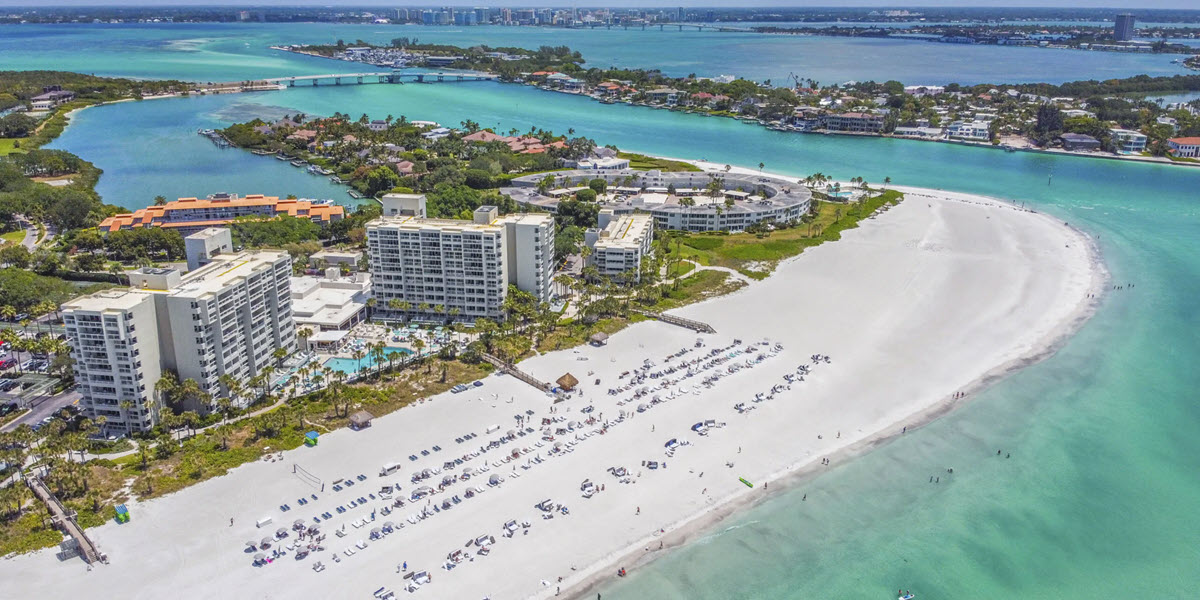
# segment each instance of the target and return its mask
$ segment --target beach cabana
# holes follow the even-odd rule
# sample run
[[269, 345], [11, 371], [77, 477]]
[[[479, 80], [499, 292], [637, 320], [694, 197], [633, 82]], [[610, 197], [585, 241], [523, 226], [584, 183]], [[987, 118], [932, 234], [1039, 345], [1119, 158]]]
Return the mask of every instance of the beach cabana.
[[369, 427], [374, 416], [370, 413], [364, 410], [360, 410], [349, 416], [351, 429], [360, 430]]
[[590, 343], [594, 346], [601, 346], [606, 345], [609, 335], [603, 332], [597, 332], [599, 333], [592, 334], [589, 339]]
[[126, 523], [129, 521], [130, 517], [128, 510], [124, 504], [120, 504], [115, 507], [115, 518], [118, 523]]
[[306, 433], [305, 438], [305, 445], [312, 447], [317, 445], [318, 441], [319, 434], [315, 431], [311, 431]]
[[567, 391], [571, 391], [579, 384], [579, 380], [569, 373], [566, 373], [556, 381], [559, 387]]

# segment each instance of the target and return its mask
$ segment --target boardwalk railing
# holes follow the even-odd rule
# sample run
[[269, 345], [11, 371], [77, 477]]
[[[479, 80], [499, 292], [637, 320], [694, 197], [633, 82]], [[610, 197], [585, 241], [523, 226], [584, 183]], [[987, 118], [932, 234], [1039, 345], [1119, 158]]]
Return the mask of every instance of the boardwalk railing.
[[543, 392], [549, 392], [552, 388], [551, 384], [541, 381], [529, 374], [519, 369], [514, 365], [487, 353], [481, 353], [482, 359], [494, 366], [498, 369], [534, 387]]
[[81, 556], [88, 563], [103, 562], [103, 557], [90, 539], [76, 521], [76, 513], [67, 509], [47, 487], [40, 477], [33, 475], [27, 475], [25, 481], [37, 498], [45, 504], [51, 515], [51, 520], [54, 525], [72, 537], [78, 545]]
[[635, 310], [638, 314], [664, 322], [686, 328], [695, 331], [703, 333], [716, 333], [716, 330], [708, 324], [701, 322], [663, 313], [658, 313], [640, 310]]

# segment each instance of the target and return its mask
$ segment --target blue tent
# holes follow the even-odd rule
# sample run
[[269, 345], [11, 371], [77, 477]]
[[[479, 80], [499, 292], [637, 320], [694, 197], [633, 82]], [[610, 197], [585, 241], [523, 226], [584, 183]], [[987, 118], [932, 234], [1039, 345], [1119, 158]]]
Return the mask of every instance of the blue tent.
[[319, 434], [315, 431], [311, 431], [305, 434], [305, 444], [309, 446], [313, 446], [317, 445], [318, 441]]

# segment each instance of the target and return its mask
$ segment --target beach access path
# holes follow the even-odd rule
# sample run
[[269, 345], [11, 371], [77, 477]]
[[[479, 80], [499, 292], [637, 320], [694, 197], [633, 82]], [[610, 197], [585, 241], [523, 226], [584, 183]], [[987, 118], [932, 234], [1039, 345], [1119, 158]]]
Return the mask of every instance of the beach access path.
[[[319, 446], [288, 451], [279, 462], [256, 462], [166, 497], [130, 504], [131, 522], [105, 525], [89, 532], [112, 563], [88, 571], [81, 561], [59, 562], [50, 550], [0, 561], [8, 595], [31, 598], [94, 595], [134, 599], [281, 598], [301, 593], [322, 597], [368, 598], [381, 586], [407, 597], [398, 565], [428, 570], [434, 578], [416, 594], [431, 598], [533, 598], [576, 597], [655, 550], [693, 537], [723, 515], [765, 497], [764, 484], [815, 472], [907, 427], [908, 431], [959, 402], [953, 396], [1047, 354], [1089, 317], [1106, 274], [1087, 236], [1049, 216], [973, 196], [907, 188], [904, 202], [844, 233], [842, 238], [782, 262], [771, 276], [730, 294], [672, 312], [714, 325], [718, 334], [702, 335], [663, 323], [641, 322], [611, 336], [607, 345], [548, 353], [519, 363], [522, 369], [547, 382], [572, 372], [583, 394], [558, 404], [515, 378], [493, 375], [462, 394], [446, 393], [378, 419], [363, 431], [340, 430], [321, 437]], [[405, 501], [413, 489], [488, 463], [491, 472], [432, 496], [434, 505], [477, 485], [487, 491], [412, 525], [405, 518], [427, 506], [424, 498], [369, 521], [383, 501], [372, 501], [322, 522], [326, 550], [296, 561], [291, 554], [259, 567], [244, 544], [374, 492], [384, 483], [400, 483]], [[652, 360], [656, 370], [732, 344], [735, 337], [764, 349], [782, 343], [783, 351], [705, 387], [701, 379], [733, 362], [670, 386], [677, 396], [638, 413], [629, 393], [607, 394], [627, 380], [620, 376]], [[505, 434], [527, 410], [536, 430], [543, 417], [626, 419], [554, 456], [537, 435], [526, 435], [419, 484], [409, 483], [414, 470], [437, 467]], [[497, 537], [490, 551], [448, 571], [441, 568], [448, 554], [483, 534]], [[761, 403], [753, 398], [797, 375], [800, 364], [812, 367], [806, 378]], [[368, 531], [387, 519], [406, 526], [380, 540], [369, 540]], [[535, 505], [548, 498], [570, 509], [545, 520]], [[701, 437], [690, 428], [706, 418], [728, 424]], [[531, 522], [510, 539], [501, 535], [501, 525], [511, 519]], [[330, 483], [360, 474], [367, 480], [338, 493]], [[579, 487], [586, 478], [606, 489], [583, 499]], [[570, 442], [600, 426], [584, 426], [555, 439]], [[626, 467], [632, 483], [621, 483], [605, 470]], [[663, 445], [672, 438], [689, 443], [668, 456]], [[381, 479], [380, 467], [393, 461], [401, 471]], [[504, 464], [503, 455], [527, 446], [531, 451]], [[504, 475], [503, 484], [487, 486], [488, 474]], [[641, 466], [647, 460], [667, 463], [655, 471]], [[349, 555], [344, 552], [361, 539], [367, 547]], [[812, 364], [813, 354], [829, 355], [829, 363]], [[266, 516], [274, 522], [260, 530], [254, 522]], [[310, 568], [317, 559], [327, 566], [321, 573]], [[298, 497], [319, 498], [301, 506]], [[737, 412], [737, 402], [754, 408]]]

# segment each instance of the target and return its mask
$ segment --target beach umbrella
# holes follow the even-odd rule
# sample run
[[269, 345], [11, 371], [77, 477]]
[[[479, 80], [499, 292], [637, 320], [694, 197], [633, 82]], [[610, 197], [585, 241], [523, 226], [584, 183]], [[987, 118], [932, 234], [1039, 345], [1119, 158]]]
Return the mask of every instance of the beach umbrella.
[[637, 410], [640, 412], [644, 412], [648, 407], [647, 405], [643, 403], [638, 405]]
[[294, 527], [299, 527], [303, 526], [305, 522], [304, 521], [303, 519], [296, 519], [293, 524]]
[[268, 537], [264, 537], [261, 541], [259, 545], [263, 547], [269, 547], [271, 544], [271, 539]]
[[383, 524], [385, 528], [394, 528], [394, 522], [392, 521], [387, 521]]
[[489, 477], [489, 483], [494, 484], [500, 483], [501, 479], [499, 475], [495, 474], [494, 474]]
[[382, 531], [382, 529], [378, 527], [376, 527], [371, 529], [371, 535], [379, 535]]
[[561, 449], [563, 447], [563, 443], [561, 442], [556, 442], [553, 447], [557, 450], [557, 449]]
[[516, 430], [515, 430], [509, 429], [511, 430], [508, 430], [506, 435], [509, 437], [515, 437], [517, 433]]
[[283, 536], [287, 534], [287, 529], [282, 527], [277, 530], [276, 535], [279, 536]]
[[266, 556], [262, 553], [256, 553], [254, 557], [255, 561], [259, 561], [260, 562], [264, 560]]
[[256, 543], [255, 542], [251, 540], [252, 541], [247, 541], [246, 544], [247, 547], [252, 548], [256, 547]]

